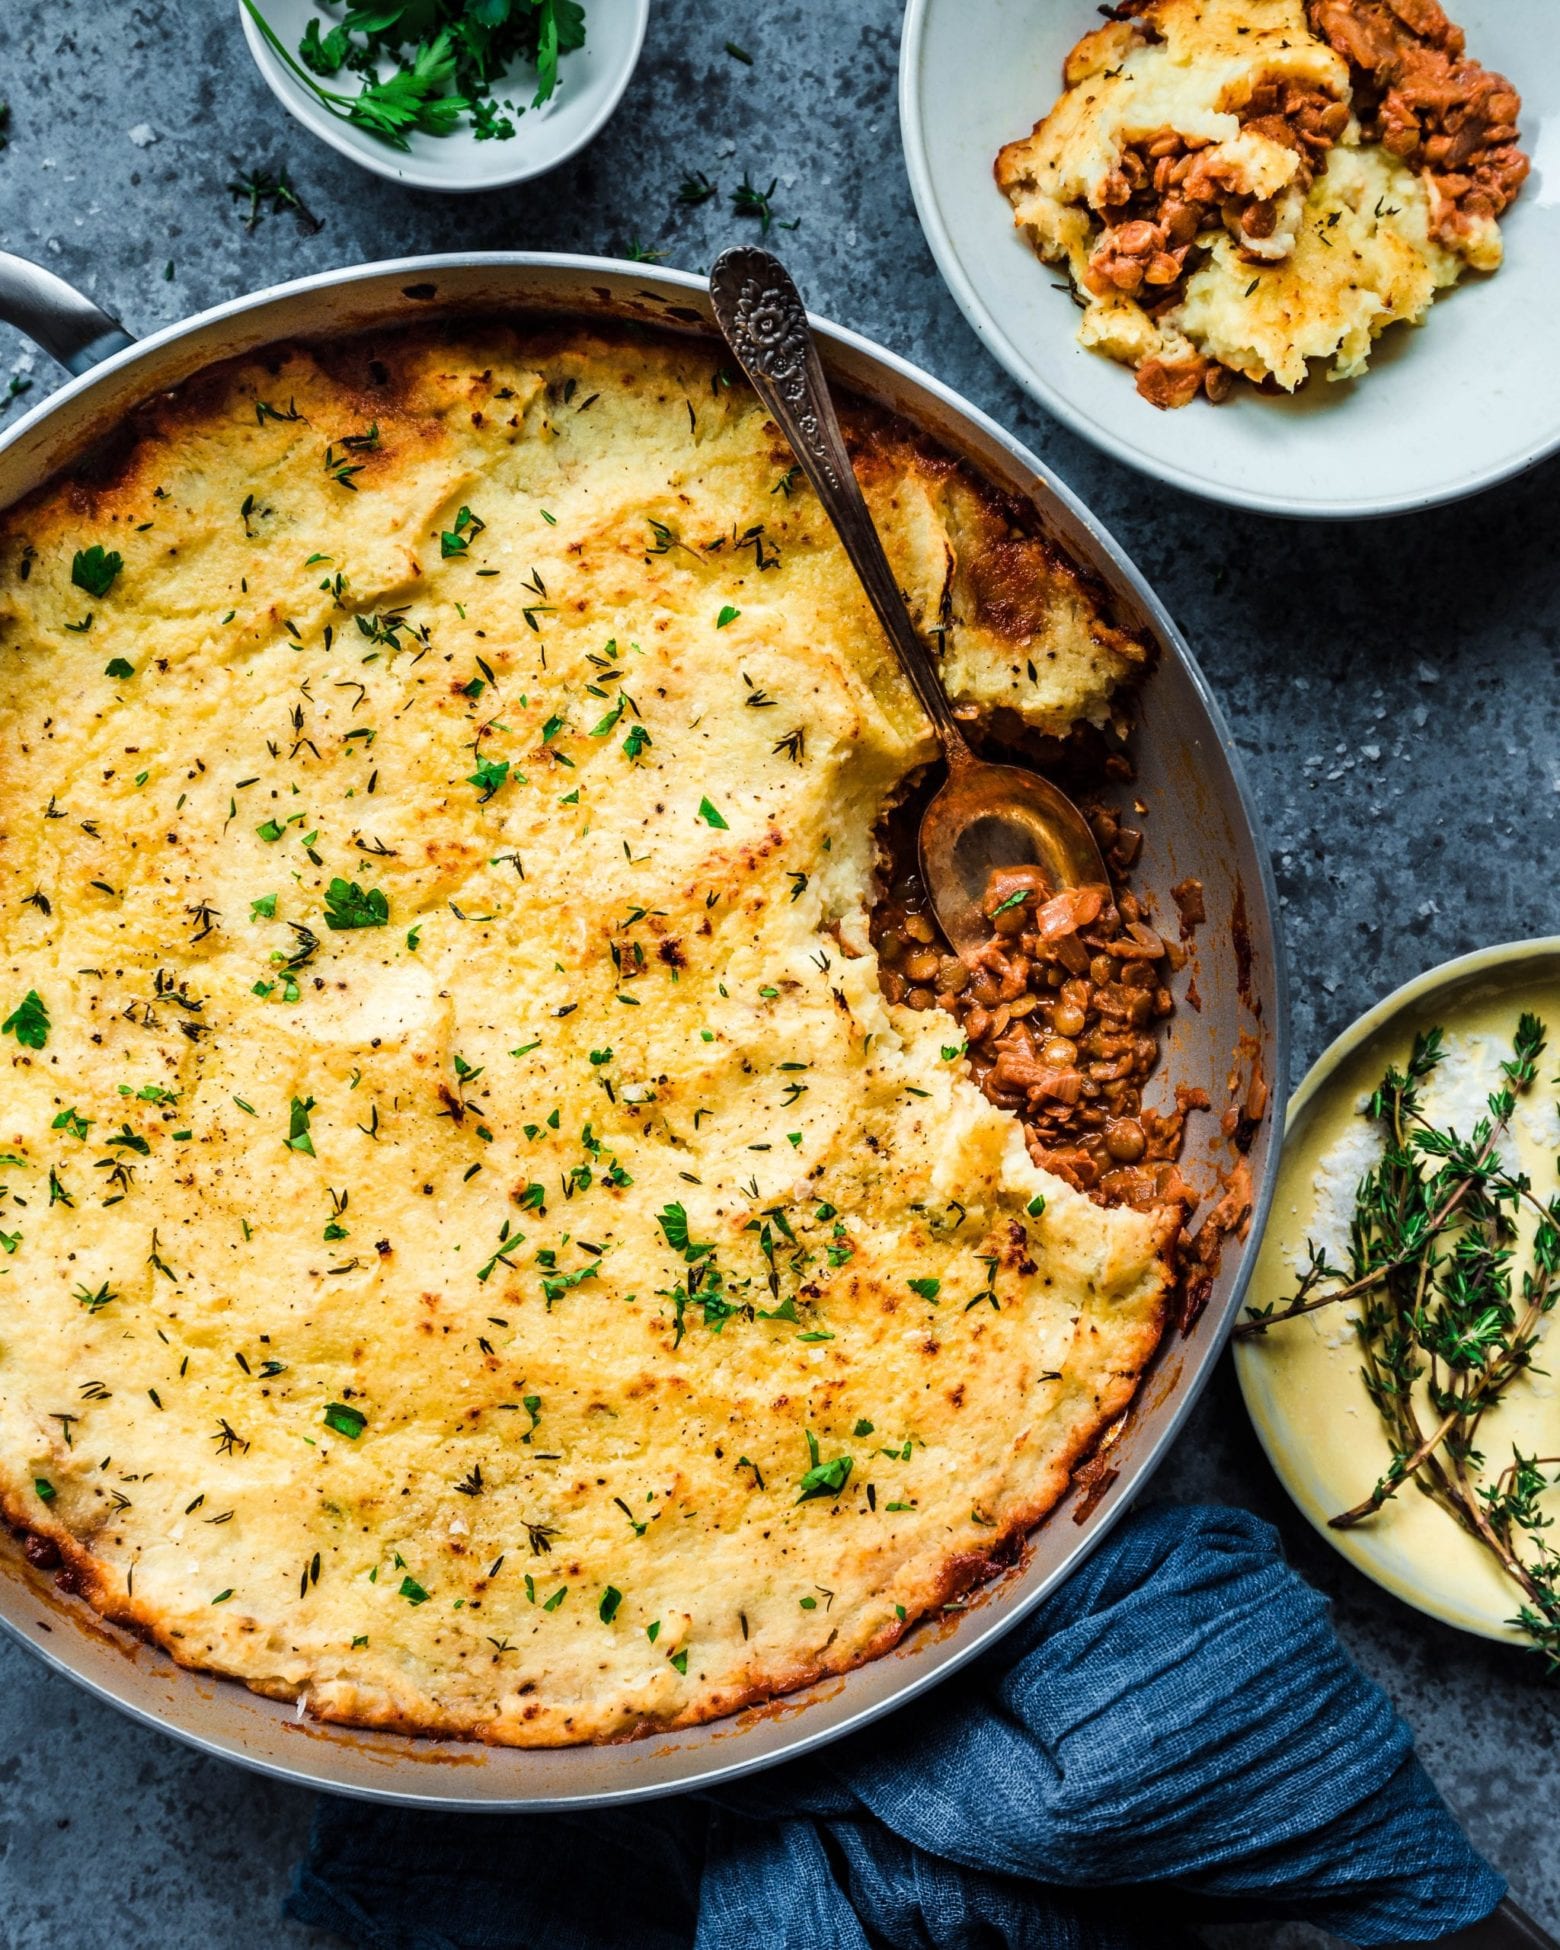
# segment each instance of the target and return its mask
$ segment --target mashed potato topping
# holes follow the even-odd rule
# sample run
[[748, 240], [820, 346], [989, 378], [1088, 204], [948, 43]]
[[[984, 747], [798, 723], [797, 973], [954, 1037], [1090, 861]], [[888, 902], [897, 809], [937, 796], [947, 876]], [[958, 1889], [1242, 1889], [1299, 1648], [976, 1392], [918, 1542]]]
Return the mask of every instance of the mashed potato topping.
[[[877, 820], [934, 746], [826, 521], [761, 407], [714, 355], [693, 342], [491, 327], [256, 357], [149, 407], [128, 451], [12, 510], [0, 525], [0, 1504], [103, 1613], [141, 1626], [174, 1655], [339, 1720], [537, 1745], [600, 1739], [701, 1720], [881, 1653], [1046, 1511], [1133, 1389], [1164, 1322], [1178, 1209], [1107, 1209], [1031, 1163], [1019, 1124], [971, 1082], [951, 1019], [886, 1001], [867, 934]], [[1109, 717], [1144, 648], [1105, 621], [1082, 578], [1013, 509], [902, 428], [858, 407], [846, 423], [895, 564], [963, 696], [1054, 733]]]
[[1374, 339], [1393, 322], [1422, 320], [1436, 294], [1468, 269], [1495, 270], [1502, 255], [1497, 219], [1520, 187], [1528, 164], [1515, 142], [1519, 100], [1508, 83], [1464, 58], [1462, 37], [1433, 0], [1131, 0], [1076, 46], [1065, 67], [1066, 92], [1030, 136], [1001, 150], [995, 172], [1021, 227], [1044, 259], [1067, 264], [1084, 304], [1079, 340], [1137, 369], [1139, 391], [1160, 407], [1225, 396], [1233, 373], [1295, 391], [1317, 360], [1338, 380], [1364, 372]]

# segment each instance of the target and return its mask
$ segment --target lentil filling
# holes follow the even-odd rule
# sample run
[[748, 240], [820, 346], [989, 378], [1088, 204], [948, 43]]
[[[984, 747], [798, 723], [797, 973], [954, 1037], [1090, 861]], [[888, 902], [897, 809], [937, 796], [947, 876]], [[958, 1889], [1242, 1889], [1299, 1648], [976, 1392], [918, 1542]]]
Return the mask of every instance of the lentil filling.
[[879, 958], [881, 987], [889, 1000], [917, 1010], [944, 1009], [963, 1029], [972, 1077], [992, 1102], [1020, 1117], [1033, 1160], [1101, 1202], [1148, 1206], [1170, 1202], [1197, 1203], [1176, 1168], [1188, 1111], [1208, 1106], [1202, 1091], [1178, 1090], [1173, 1113], [1145, 1107], [1142, 1094], [1159, 1058], [1160, 1028], [1173, 1011], [1170, 977], [1185, 961], [1185, 950], [1162, 937], [1122, 878], [1141, 845], [1141, 835], [1103, 808], [1089, 814], [1114, 885], [1057, 891], [1033, 865], [993, 871], [984, 902], [992, 937], [965, 963], [943, 941], [915, 863], [915, 823], [906, 808], [888, 822], [889, 883], [871, 918], [871, 938]]

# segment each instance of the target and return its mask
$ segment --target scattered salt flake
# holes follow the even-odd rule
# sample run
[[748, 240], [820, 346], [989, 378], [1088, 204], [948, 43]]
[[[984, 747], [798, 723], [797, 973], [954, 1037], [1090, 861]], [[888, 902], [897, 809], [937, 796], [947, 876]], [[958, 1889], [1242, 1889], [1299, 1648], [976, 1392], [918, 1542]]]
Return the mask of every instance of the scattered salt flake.
[[[1350, 1230], [1355, 1209], [1357, 1188], [1364, 1175], [1379, 1164], [1384, 1150], [1380, 1132], [1360, 1116], [1320, 1158], [1312, 1180], [1313, 1200], [1309, 1232], [1310, 1242], [1334, 1263], [1347, 1264]], [[1309, 1262], [1303, 1241], [1297, 1245], [1292, 1263], [1297, 1274], [1304, 1275]], [[1363, 1102], [1355, 1107], [1357, 1112], [1363, 1109]]]
[[1434, 685], [1440, 681], [1440, 675], [1438, 671], [1424, 660], [1420, 660], [1416, 667], [1416, 675], [1420, 683], [1426, 685]]
[[1361, 753], [1368, 760], [1372, 762], [1379, 762], [1381, 755], [1381, 748], [1373, 743], [1361, 746]]
[[1445, 1040], [1446, 1056], [1420, 1092], [1423, 1112], [1434, 1125], [1451, 1127], [1461, 1137], [1468, 1138], [1477, 1124], [1489, 1117], [1488, 1096], [1501, 1083], [1499, 1065], [1510, 1058], [1510, 1040], [1487, 1033], [1450, 1034]]
[[1521, 1104], [1514, 1121], [1520, 1137], [1542, 1152], [1548, 1154], [1560, 1154], [1560, 1108], [1552, 1098], [1530, 1097]]
[[129, 129], [127, 133], [130, 141], [139, 148], [149, 147], [159, 139], [158, 134], [149, 123], [142, 122]]

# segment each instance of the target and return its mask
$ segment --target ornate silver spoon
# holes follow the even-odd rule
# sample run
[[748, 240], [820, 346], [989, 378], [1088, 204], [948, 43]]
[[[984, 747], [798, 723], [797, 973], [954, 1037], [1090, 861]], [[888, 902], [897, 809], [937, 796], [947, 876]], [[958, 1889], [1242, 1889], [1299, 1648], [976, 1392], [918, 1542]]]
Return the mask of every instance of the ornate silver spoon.
[[908, 611], [850, 462], [802, 299], [785, 266], [768, 251], [748, 246], [729, 249], [715, 262], [710, 281], [715, 318], [738, 363], [785, 435], [840, 538], [907, 677], [936, 730], [947, 765], [948, 778], [923, 812], [919, 834], [920, 869], [939, 922], [954, 951], [967, 956], [990, 940], [991, 928], [984, 904], [992, 868], [1034, 865], [1044, 873], [1053, 894], [1080, 887], [1109, 888], [1109, 878], [1088, 823], [1067, 797], [1039, 775], [1016, 767], [984, 763], [973, 754], [956, 719], [932, 653]]

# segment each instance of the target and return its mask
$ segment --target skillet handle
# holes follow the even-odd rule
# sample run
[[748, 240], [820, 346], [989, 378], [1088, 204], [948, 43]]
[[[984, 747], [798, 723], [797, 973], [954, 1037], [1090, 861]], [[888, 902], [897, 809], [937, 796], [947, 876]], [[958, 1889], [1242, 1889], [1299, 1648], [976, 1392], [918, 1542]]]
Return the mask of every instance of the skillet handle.
[[0, 250], [0, 320], [21, 330], [75, 376], [135, 342], [119, 323], [58, 276], [24, 258]]

